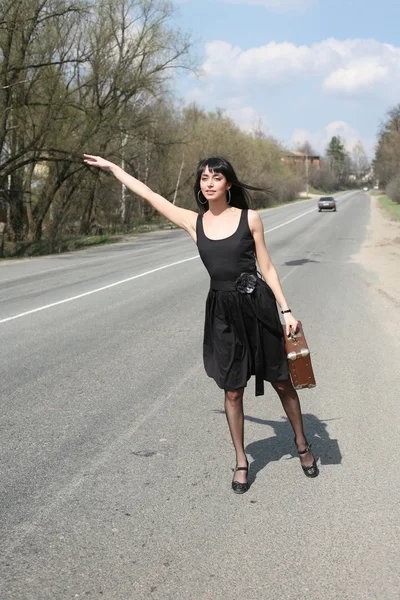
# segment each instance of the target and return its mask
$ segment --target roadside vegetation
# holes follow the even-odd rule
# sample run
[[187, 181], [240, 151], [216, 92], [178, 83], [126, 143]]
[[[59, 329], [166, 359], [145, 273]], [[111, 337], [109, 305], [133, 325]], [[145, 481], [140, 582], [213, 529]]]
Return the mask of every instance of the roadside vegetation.
[[378, 201], [380, 205], [387, 214], [393, 219], [400, 222], [400, 204], [393, 201], [386, 195], [383, 196], [379, 197]]
[[192, 54], [190, 37], [174, 26], [174, 4], [164, 0], [99, 0], [94, 3], [84, 0], [4, 0], [0, 8], [0, 231], [0, 250], [10, 255], [69, 249], [71, 237], [94, 236], [106, 237], [133, 231], [160, 218], [151, 207], [132, 195], [109, 175], [87, 167], [82, 162], [83, 152], [100, 154], [118, 163], [172, 202], [182, 206], [195, 208], [192, 186], [196, 163], [207, 155], [222, 154], [235, 163], [242, 178], [272, 189], [270, 195], [254, 195], [255, 208], [294, 199], [303, 187], [303, 178], [282, 160], [284, 150], [278, 142], [259, 131], [244, 133], [222, 111], [206, 112], [195, 105], [185, 106], [173, 96], [174, 78], [180, 72], [195, 71], [198, 65]]
[[99, 0], [95, 3], [84, 0], [3, 0], [0, 11], [0, 256], [21, 256], [66, 251], [96, 243], [109, 243], [127, 233], [145, 230], [163, 223], [151, 207], [134, 196], [109, 175], [87, 167], [81, 161], [84, 152], [102, 155], [120, 165], [178, 206], [196, 208], [192, 187], [196, 163], [208, 155], [223, 155], [234, 163], [241, 179], [269, 189], [269, 194], [254, 193], [253, 208], [257, 209], [293, 201], [304, 191], [319, 190], [320, 195], [359, 186], [368, 174], [369, 165], [361, 143], [349, 153], [345, 148], [345, 141], [336, 136], [330, 142], [323, 157], [310, 161], [316, 153], [308, 142], [291, 151], [262, 131], [261, 125], [248, 132], [242, 130], [221, 110], [209, 112], [194, 104], [186, 106], [174, 96], [174, 79], [179, 73], [197, 70], [189, 35], [174, 27], [174, 4], [164, 0]]
[[[375, 175], [379, 181], [380, 188], [383, 189], [394, 204], [400, 205], [400, 103], [398, 105], [389, 110], [380, 128], [373, 167]], [[382, 202], [393, 215], [393, 207], [387, 203], [387, 200], [383, 199]]]

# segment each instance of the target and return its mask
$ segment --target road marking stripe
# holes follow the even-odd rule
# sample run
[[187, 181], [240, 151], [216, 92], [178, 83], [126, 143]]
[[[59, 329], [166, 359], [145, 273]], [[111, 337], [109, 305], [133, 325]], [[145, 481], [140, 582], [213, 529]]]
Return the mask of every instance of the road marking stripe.
[[127, 282], [134, 280], [170, 267], [174, 266], [199, 258], [197, 254], [196, 256], [162, 266], [140, 274], [125, 279], [75, 296], [43, 306], [0, 320], [0, 324], [10, 321], [39, 312], [52, 307], [56, 306], [82, 298], [98, 292], [106, 290]]
[[309, 210], [296, 217], [295, 217], [290, 220], [283, 223], [268, 230], [264, 230], [264, 234], [269, 233], [278, 229], [295, 221], [312, 212], [315, 212], [315, 208], [313, 208]]
[[[42, 274], [50, 273], [55, 271], [68, 270], [102, 262], [115, 259], [119, 259], [126, 256], [136, 254], [137, 256], [147, 252], [147, 249], [142, 247], [137, 246], [129, 250], [123, 251], [113, 256], [100, 256], [92, 260], [90, 258], [86, 260], [87, 255], [79, 257], [84, 259], [77, 263], [71, 263], [57, 267], [34, 272], [28, 272], [13, 278], [5, 279], [0, 279], [0, 284], [12, 282]], [[114, 244], [106, 249], [112, 249], [112, 247], [124, 245], [132, 243], [133, 242], [123, 242]], [[46, 260], [50, 260], [54, 257], [55, 259], [57, 255], [48, 255], [50, 256], [38, 257]], [[0, 263], [0, 269], [14, 265]], [[87, 248], [87, 250], [79, 251], [80, 252], [93, 252], [94, 249]], [[30, 259], [26, 261], [32, 263], [35, 259]], [[190, 238], [184, 238], [188, 240]]]
[[[0, 280], [0, 285], [4, 283], [8, 283], [42, 274], [46, 274], [57, 271], [64, 270], [72, 269], [76, 267], [89, 265], [94, 264], [107, 260], [117, 259], [127, 254], [131, 254], [133, 250], [129, 250], [113, 256], [100, 257], [96, 259], [92, 260], [83, 261], [79, 264], [70, 264], [43, 270], [34, 272], [28, 272], [13, 278], [5, 279]], [[48, 260], [48, 258], [46, 255], [45, 259]]]
[[[36, 276], [37, 275], [50, 273], [55, 271], [72, 269], [76, 267], [85, 266], [91, 264], [95, 264], [107, 260], [118, 259], [122, 256], [128, 255], [132, 253], [132, 248], [115, 256], [98, 257], [93, 260], [88, 260], [79, 264], [70, 264], [43, 270], [31, 273], [26, 273], [12, 278], [0, 280], [0, 285], [3, 283], [7, 283], [30, 277]], [[269, 233], [307, 214], [313, 211], [312, 210], [305, 212], [291, 220], [268, 230], [264, 230], [264, 233]], [[275, 210], [284, 208], [293, 205], [287, 204], [267, 209], [263, 209], [261, 210], [267, 214]], [[43, 257], [45, 260], [51, 259], [51, 255]], [[342, 197], [355, 192], [348, 192], [342, 195]], [[1, 264], [0, 267], [8, 267], [8, 264]], [[90, 248], [86, 250], [86, 252], [91, 252]], [[184, 238], [187, 242], [190, 238]], [[305, 202], [308, 200], [306, 199], [301, 202]], [[35, 259], [29, 259], [30, 262]]]
[[[297, 220], [310, 213], [315, 212], [315, 207], [313, 207], [313, 208], [301, 214], [296, 217], [277, 226], [268, 230], [264, 230], [264, 234], [271, 232], [280, 228]], [[355, 192], [347, 192], [342, 194], [339, 198], [342, 199], [347, 196], [352, 194]]]
[[[200, 255], [197, 255], [183, 260], [168, 264], [122, 280], [113, 283], [72, 297], [49, 304], [9, 317], [0, 320], [0, 324], [1, 324], [27, 316], [62, 304], [77, 300], [84, 297], [100, 292], [151, 274], [192, 260], [198, 259]], [[264, 230], [264, 234], [269, 233], [289, 224], [315, 211], [315, 207], [287, 221], [268, 230]]]

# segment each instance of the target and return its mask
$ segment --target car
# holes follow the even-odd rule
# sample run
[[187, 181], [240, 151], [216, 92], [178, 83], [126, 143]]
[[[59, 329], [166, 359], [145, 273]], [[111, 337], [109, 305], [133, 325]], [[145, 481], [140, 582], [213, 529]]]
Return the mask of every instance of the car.
[[335, 213], [337, 209], [335, 197], [321, 197], [318, 202], [318, 211], [320, 212], [323, 210], [333, 210]]
[[374, 188], [374, 190], [379, 190], [379, 185], [375, 185]]
[[369, 192], [369, 187], [367, 186], [366, 185], [363, 189], [363, 191], [367, 192], [368, 190]]

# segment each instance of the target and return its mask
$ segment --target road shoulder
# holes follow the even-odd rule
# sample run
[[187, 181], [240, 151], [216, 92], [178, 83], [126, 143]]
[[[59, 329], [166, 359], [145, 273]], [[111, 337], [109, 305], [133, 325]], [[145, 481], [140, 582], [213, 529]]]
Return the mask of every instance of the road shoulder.
[[358, 254], [355, 259], [362, 264], [374, 277], [366, 284], [389, 302], [392, 306], [400, 307], [400, 222], [391, 219], [380, 207], [376, 196], [371, 196], [371, 215], [367, 237]]

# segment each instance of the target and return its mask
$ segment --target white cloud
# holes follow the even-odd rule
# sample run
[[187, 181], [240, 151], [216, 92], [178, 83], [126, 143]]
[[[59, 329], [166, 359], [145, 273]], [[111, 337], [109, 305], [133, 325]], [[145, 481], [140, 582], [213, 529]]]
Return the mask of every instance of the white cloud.
[[310, 142], [317, 152], [324, 154], [326, 147], [333, 136], [340, 136], [344, 142], [347, 151], [351, 152], [358, 141], [361, 141], [367, 154], [372, 157], [374, 153], [375, 140], [372, 138], [365, 138], [347, 122], [342, 120], [329, 122], [326, 126], [313, 131], [305, 129], [295, 129], [288, 144], [290, 147], [294, 148], [299, 144], [306, 141]]
[[[260, 128], [265, 132], [265, 116], [260, 114], [253, 106], [247, 105], [243, 105], [245, 102], [245, 98], [239, 96], [233, 97], [224, 102], [223, 110], [225, 115], [233, 120], [237, 126], [247, 132]], [[187, 103], [194, 102], [199, 105], [206, 104], [215, 91], [211, 85], [205, 88], [196, 87], [189, 90], [185, 97]]]
[[[265, 114], [268, 124], [272, 123], [270, 133], [280, 139], [283, 134], [293, 142], [309, 141], [322, 154], [333, 135], [340, 135], [351, 149], [360, 138], [369, 156], [373, 155], [379, 112], [382, 116], [387, 107], [399, 101], [400, 93], [400, 47], [369, 39], [357, 39], [339, 40], [331, 38], [318, 43], [307, 45], [298, 45], [288, 42], [273, 42], [246, 50], [221, 40], [211, 42], [206, 45], [206, 59], [203, 65], [203, 73], [194, 88], [187, 93], [186, 100], [195, 101], [208, 108], [221, 107], [241, 127], [246, 130], [252, 129]], [[304, 124], [310, 129], [295, 129], [298, 124]], [[359, 131], [351, 126], [350, 122], [357, 123]], [[314, 130], [312, 122], [317, 124]]]
[[387, 95], [390, 102], [400, 91], [400, 48], [373, 40], [364, 40], [360, 39], [339, 41], [335, 39], [327, 39], [320, 43], [298, 46], [288, 42], [279, 43], [271, 42], [266, 45], [245, 50], [223, 41], [213, 41], [206, 45], [207, 58], [203, 65], [203, 77], [208, 81], [217, 80], [220, 87], [224, 85], [246, 86], [264, 84], [278, 86], [300, 81], [319, 80], [322, 89], [327, 93], [351, 95], [368, 92], [381, 95]]
[[289, 11], [303, 12], [309, 9], [316, 4], [316, 0], [223, 0], [225, 3], [246, 5], [261, 6], [272, 11], [281, 12], [291, 12]]
[[207, 88], [194, 87], [188, 90], [185, 96], [186, 103], [191, 103], [193, 102], [197, 104], [207, 104], [210, 97], [213, 91], [213, 86], [208, 84]]
[[[225, 114], [229, 117], [242, 129], [247, 132], [249, 132], [259, 128], [260, 126], [264, 131], [265, 127], [264, 124], [264, 120], [259, 113], [254, 107], [250, 106], [245, 106], [241, 107], [239, 106], [235, 108], [230, 108], [225, 111]], [[239, 103], [238, 99], [234, 99], [233, 105], [237, 104]]]
[[[380, 64], [378, 57], [372, 57], [369, 59], [361, 59], [350, 63], [347, 67], [338, 69], [326, 77], [323, 84], [324, 90], [329, 91], [351, 94], [355, 92], [373, 90], [375, 85], [385, 84], [385, 80], [389, 82], [392, 74], [389, 64]], [[397, 70], [394, 67], [393, 71]]]

